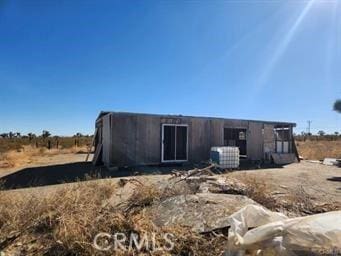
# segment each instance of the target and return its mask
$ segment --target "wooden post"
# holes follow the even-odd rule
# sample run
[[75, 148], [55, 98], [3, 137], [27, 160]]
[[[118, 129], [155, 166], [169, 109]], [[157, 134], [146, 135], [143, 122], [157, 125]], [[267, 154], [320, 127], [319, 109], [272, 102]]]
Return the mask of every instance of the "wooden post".
[[89, 146], [88, 151], [85, 161], [87, 162], [89, 158], [90, 153], [93, 146], [95, 146], [95, 142], [98, 131], [98, 128], [96, 127], [95, 131], [90, 147]]

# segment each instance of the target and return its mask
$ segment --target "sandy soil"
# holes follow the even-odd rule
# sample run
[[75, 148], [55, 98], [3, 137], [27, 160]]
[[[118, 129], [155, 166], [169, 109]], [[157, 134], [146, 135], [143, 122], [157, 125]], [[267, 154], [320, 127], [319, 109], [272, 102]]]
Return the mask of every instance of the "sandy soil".
[[[268, 185], [272, 192], [280, 194], [285, 194], [296, 190], [301, 187], [318, 202], [323, 202], [330, 201], [339, 203], [341, 206], [341, 169], [333, 166], [327, 166], [317, 163], [313, 163], [306, 161], [287, 165], [282, 168], [259, 169], [243, 171], [235, 171], [224, 175], [242, 180], [246, 177], [253, 177], [260, 180]], [[74, 164], [84, 161], [86, 154], [69, 154], [60, 154], [42, 157], [33, 163], [29, 163], [24, 167], [0, 169], [0, 178], [6, 179], [6, 176], [12, 178], [12, 182], [20, 181], [24, 182], [27, 177], [31, 178], [32, 176], [36, 179], [41, 176], [46, 177], [61, 172], [65, 175], [78, 173]], [[155, 182], [169, 178], [170, 174], [159, 175], [160, 173], [164, 173], [162, 168], [157, 168], [158, 175], [151, 175], [150, 171], [147, 175], [139, 175], [138, 179]], [[131, 172], [108, 171], [103, 169], [98, 169], [102, 172], [109, 172], [104, 177], [117, 177], [111, 180], [116, 181], [121, 177], [134, 174]], [[59, 184], [53, 180], [46, 183], [47, 186], [41, 186], [45, 183], [37, 184], [40, 186], [38, 190], [42, 191], [46, 189], [50, 190], [67, 184]], [[85, 167], [90, 169], [94, 167], [89, 163], [85, 166], [81, 165], [76, 167], [83, 171]], [[35, 171], [37, 173], [35, 178], [34, 176]], [[69, 182], [76, 181], [71, 179]], [[28, 190], [26, 189], [18, 189], [21, 190]], [[82, 174], [87, 171], [86, 169]]]
[[273, 192], [285, 193], [296, 190], [301, 187], [311, 196], [319, 202], [325, 202], [328, 200], [338, 202], [341, 206], [341, 168], [333, 166], [328, 166], [318, 163], [313, 163], [306, 161], [302, 161], [299, 163], [295, 163], [284, 166], [284, 168], [272, 169], [262, 169], [234, 172], [227, 175], [232, 177], [242, 179], [246, 176], [252, 176], [263, 181], [270, 186]]
[[[39, 167], [44, 166], [49, 166], [53, 165], [70, 163], [77, 162], [82, 162], [86, 159], [86, 154], [66, 153], [62, 153], [64, 154], [45, 155], [47, 156], [39, 157], [35, 157], [32, 159], [27, 160], [24, 164], [17, 167], [1, 168], [0, 166], [0, 178], [10, 174], [21, 170], [25, 168]], [[93, 159], [91, 155], [89, 159]]]

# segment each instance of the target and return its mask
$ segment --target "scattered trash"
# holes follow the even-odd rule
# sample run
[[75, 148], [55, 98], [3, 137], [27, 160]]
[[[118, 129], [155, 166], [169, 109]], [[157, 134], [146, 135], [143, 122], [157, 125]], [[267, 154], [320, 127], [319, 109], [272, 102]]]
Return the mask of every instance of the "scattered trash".
[[206, 175], [211, 176], [215, 175], [215, 173], [210, 170], [216, 166], [213, 164], [210, 165], [201, 169], [197, 168], [187, 171], [180, 171], [174, 170], [172, 171], [172, 175], [170, 179], [173, 179], [178, 177], [182, 178], [177, 182], [188, 179], [189, 177]]
[[305, 160], [310, 163], [314, 163], [317, 164], [315, 163], [320, 164], [323, 162], [319, 160]]
[[325, 165], [332, 166], [339, 166], [340, 168], [341, 164], [341, 159], [331, 158], [326, 158], [323, 160], [323, 164]]

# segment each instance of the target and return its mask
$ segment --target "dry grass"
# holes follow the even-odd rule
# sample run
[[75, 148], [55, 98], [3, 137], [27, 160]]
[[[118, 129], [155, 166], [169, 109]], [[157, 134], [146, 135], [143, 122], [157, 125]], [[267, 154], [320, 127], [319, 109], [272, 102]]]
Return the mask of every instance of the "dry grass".
[[307, 193], [302, 186], [296, 188], [296, 189], [288, 191], [280, 197], [276, 197], [273, 193], [274, 189], [269, 187], [265, 179], [250, 175], [250, 176], [245, 175], [241, 179], [244, 188], [246, 186], [245, 195], [267, 208], [271, 210], [276, 211], [283, 212], [290, 216], [298, 216], [307, 215], [339, 210], [341, 209], [338, 203], [330, 201], [326, 197], [326, 202], [322, 204], [317, 204], [314, 197]]
[[317, 204], [314, 197], [306, 192], [301, 185], [294, 190], [284, 197], [284, 200], [281, 201], [281, 206], [288, 211], [295, 213], [298, 215], [306, 215], [322, 213], [332, 211], [336, 211], [341, 209], [340, 205], [336, 202], [332, 202], [328, 197], [323, 204]]
[[274, 197], [271, 194], [271, 190], [264, 179], [258, 178], [254, 176], [250, 175], [244, 175], [241, 179], [242, 184], [243, 182], [243, 187], [246, 188], [245, 191], [245, 195], [267, 208], [275, 211], [279, 209], [278, 204]]
[[331, 141], [312, 141], [306, 140], [308, 141], [300, 141], [296, 142], [298, 151], [301, 156], [305, 159], [309, 159], [320, 160], [328, 157], [333, 158], [341, 158], [341, 140]]
[[[24, 193], [16, 191], [0, 191], [0, 250], [10, 254], [19, 253], [19, 255], [112, 255], [114, 251], [100, 252], [91, 245], [95, 236], [98, 232], [106, 232], [110, 234], [114, 232], [121, 232], [128, 236], [132, 232], [142, 235], [146, 233], [155, 233], [157, 242], [161, 244], [165, 242], [161, 239], [165, 232], [172, 233], [174, 237], [175, 247], [170, 251], [143, 252], [147, 255], [207, 255], [207, 251], [214, 255], [221, 255], [226, 238], [221, 235], [217, 236], [212, 234], [204, 235], [192, 233], [188, 228], [180, 227], [157, 228], [144, 214], [143, 209], [179, 192], [168, 189], [160, 189], [154, 186], [139, 185], [127, 203], [127, 207], [120, 207], [114, 208], [109, 205], [104, 206], [103, 202], [109, 199], [119, 186], [107, 180], [78, 183], [64, 187], [54, 192], [43, 195]], [[139, 252], [135, 250], [129, 253], [123, 252], [122, 255], [135, 255]]]
[[29, 145], [27, 146], [23, 146], [19, 149], [15, 150], [11, 150], [4, 153], [0, 153], [0, 168], [7, 168], [18, 167], [33, 163], [37, 159], [44, 157], [52, 156], [60, 154], [67, 154], [72, 153], [87, 152], [87, 148], [85, 147], [80, 148], [78, 147], [59, 149], [51, 149], [49, 150], [45, 148], [36, 148]]
[[[91, 236], [96, 232], [99, 227], [106, 232], [106, 223], [102, 226], [100, 217], [102, 213], [101, 205], [102, 200], [110, 196], [116, 187], [109, 183], [101, 183], [101, 186], [96, 183], [79, 184], [66, 187], [55, 192], [44, 196], [19, 193], [20, 192], [1, 192], [0, 199], [0, 225], [1, 235], [18, 234], [21, 243], [29, 245], [31, 240], [39, 240], [43, 237], [48, 237], [43, 250], [48, 250], [52, 248], [59, 247], [63, 250], [73, 252], [84, 252], [85, 244], [90, 242]], [[106, 222], [114, 220], [112, 218], [103, 218]], [[20, 238], [29, 239], [23, 242]]]

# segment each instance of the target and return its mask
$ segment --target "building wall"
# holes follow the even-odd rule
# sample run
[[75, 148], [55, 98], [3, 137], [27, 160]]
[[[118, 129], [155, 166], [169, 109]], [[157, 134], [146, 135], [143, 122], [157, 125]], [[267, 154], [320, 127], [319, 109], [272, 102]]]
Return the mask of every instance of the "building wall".
[[209, 159], [209, 154], [211, 146], [224, 146], [224, 140], [223, 135], [224, 128], [243, 128], [247, 129], [247, 154], [249, 159], [254, 160], [259, 160], [264, 158], [264, 148], [273, 150], [274, 139], [269, 130], [273, 130], [273, 125], [265, 125], [261, 122], [257, 122], [241, 120], [230, 120], [214, 118], [185, 117], [177, 116], [163, 116], [142, 114], [118, 113], [111, 113], [102, 117], [103, 121], [103, 162], [108, 166], [125, 166], [149, 164], [157, 164], [161, 163], [161, 128], [163, 123], [184, 124], [188, 124], [188, 160], [191, 162], [199, 162]]
[[263, 136], [264, 140], [264, 158], [268, 160], [270, 159], [270, 155], [268, 155], [272, 152], [275, 152], [275, 138], [274, 129], [274, 125], [266, 124], [264, 124], [264, 132]]
[[247, 133], [247, 154], [249, 159], [252, 160], [259, 160], [263, 158], [263, 133], [262, 135], [263, 124], [258, 122], [249, 122], [249, 129]]
[[105, 115], [107, 116], [103, 116], [102, 121], [103, 119], [102, 134], [102, 141], [103, 145], [102, 158], [104, 163], [106, 164], [111, 162], [112, 161], [111, 158], [113, 147], [112, 148], [111, 128], [110, 119], [111, 119], [110, 115]]

